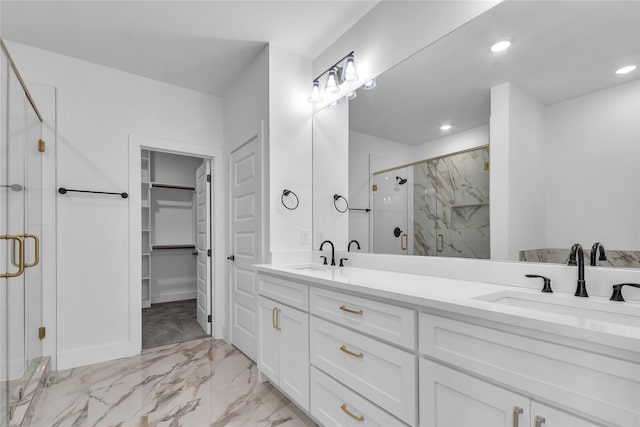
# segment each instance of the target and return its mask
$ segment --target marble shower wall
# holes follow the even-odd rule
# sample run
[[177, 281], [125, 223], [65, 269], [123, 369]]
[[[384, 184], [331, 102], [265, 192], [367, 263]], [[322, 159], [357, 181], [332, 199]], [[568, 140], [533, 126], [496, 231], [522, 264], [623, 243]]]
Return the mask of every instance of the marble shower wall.
[[490, 258], [489, 191], [489, 148], [485, 147], [436, 159], [424, 161], [413, 166], [414, 186], [414, 202], [413, 211], [414, 225], [414, 240], [413, 255], [422, 255], [475, 258], [486, 259]]

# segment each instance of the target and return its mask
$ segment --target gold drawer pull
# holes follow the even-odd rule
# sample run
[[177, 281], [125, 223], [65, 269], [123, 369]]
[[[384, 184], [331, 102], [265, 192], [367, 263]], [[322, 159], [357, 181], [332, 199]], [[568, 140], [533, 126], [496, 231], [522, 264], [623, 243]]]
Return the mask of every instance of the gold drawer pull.
[[343, 305], [338, 308], [341, 310], [350, 313], [359, 315], [363, 315], [363, 310], [355, 310], [347, 308], [345, 305]]
[[363, 358], [363, 353], [355, 353], [347, 349], [345, 345], [340, 346], [340, 350], [354, 357], [359, 358]]
[[350, 412], [347, 408], [347, 407], [346, 403], [343, 403], [340, 408], [341, 408], [343, 412], [344, 412], [352, 418], [357, 421], [362, 422], [364, 421], [364, 416], [357, 416]]
[[546, 424], [546, 419], [543, 417], [539, 415], [537, 415], [535, 419], [535, 427], [542, 427], [542, 424]]
[[520, 406], [515, 406], [513, 410], [513, 427], [519, 427], [519, 415], [524, 413], [523, 408], [519, 407]]

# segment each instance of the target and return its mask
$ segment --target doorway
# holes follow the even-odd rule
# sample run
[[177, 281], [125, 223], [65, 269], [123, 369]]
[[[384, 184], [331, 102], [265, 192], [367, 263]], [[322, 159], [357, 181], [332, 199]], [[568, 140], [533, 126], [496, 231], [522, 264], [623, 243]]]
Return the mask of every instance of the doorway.
[[141, 229], [142, 251], [141, 257], [142, 273], [141, 281], [142, 293], [142, 349], [177, 343], [211, 336], [211, 267], [210, 263], [211, 191], [210, 160], [202, 157], [190, 156], [141, 148]]

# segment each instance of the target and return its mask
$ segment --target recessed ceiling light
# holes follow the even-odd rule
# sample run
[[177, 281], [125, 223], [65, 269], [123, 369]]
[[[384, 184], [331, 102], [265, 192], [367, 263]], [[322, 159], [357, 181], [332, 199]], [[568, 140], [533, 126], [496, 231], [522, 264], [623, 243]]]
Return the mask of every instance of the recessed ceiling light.
[[498, 53], [496, 52], [501, 52], [507, 49], [511, 46], [511, 42], [507, 40], [503, 40], [496, 43], [491, 46], [490, 50], [493, 52]]
[[453, 126], [449, 124], [445, 124], [440, 127], [440, 130], [445, 131], [447, 131], [451, 129], [452, 127]]
[[635, 70], [637, 68], [636, 65], [629, 65], [621, 68], [616, 71], [616, 74], [625, 74]]

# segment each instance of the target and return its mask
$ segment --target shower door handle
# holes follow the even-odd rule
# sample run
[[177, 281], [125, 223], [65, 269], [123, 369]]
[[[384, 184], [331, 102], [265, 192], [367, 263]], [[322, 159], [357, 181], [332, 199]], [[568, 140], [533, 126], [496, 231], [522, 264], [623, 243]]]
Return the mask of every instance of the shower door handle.
[[26, 238], [25, 239], [29, 238], [34, 239], [34, 246], [35, 244], [34, 251], [34, 261], [31, 263], [24, 263], [24, 268], [29, 268], [37, 266], [39, 263], [40, 257], [39, 252], [40, 254], [40, 243], [39, 238], [37, 235], [33, 234], [25, 234], [20, 237]]
[[[10, 273], [0, 274], [0, 278], [10, 278], [17, 277], [23, 274], [25, 266], [25, 249], [24, 240], [22, 236], [16, 235], [3, 235], [5, 236], [0, 236], [0, 240], [12, 240], [14, 245], [17, 240], [19, 248], [19, 258], [18, 271], [14, 273]], [[12, 246], [12, 252], [14, 249]]]
[[408, 249], [408, 235], [404, 233], [400, 236], [400, 240], [401, 250], [403, 250], [403, 251]]
[[437, 252], [443, 252], [444, 248], [444, 237], [442, 234], [438, 234], [437, 239], [437, 244], [436, 248]]

